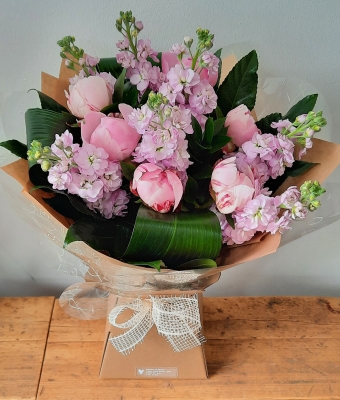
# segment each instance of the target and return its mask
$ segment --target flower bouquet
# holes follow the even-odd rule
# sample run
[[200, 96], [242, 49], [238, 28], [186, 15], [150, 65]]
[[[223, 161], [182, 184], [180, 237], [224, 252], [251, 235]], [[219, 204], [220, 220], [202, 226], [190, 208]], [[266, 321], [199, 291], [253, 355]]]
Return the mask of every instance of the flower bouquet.
[[[198, 29], [196, 42], [190, 36], [163, 53], [153, 50], [150, 40], [140, 38], [144, 25], [129, 12], [122, 12], [115, 25], [123, 38], [117, 43], [118, 51], [116, 57], [99, 59], [85, 54], [84, 50], [76, 46], [74, 37], [68, 36], [59, 41], [63, 61], [59, 80], [43, 73], [42, 91], [37, 91], [42, 109], [29, 109], [25, 114], [27, 145], [11, 139], [0, 144], [23, 159], [3, 169], [24, 185], [24, 193], [31, 207], [30, 218], [58, 244], [76, 255], [85, 263], [74, 272], [84, 277], [88, 282], [64, 293], [63, 300], [68, 304], [78, 298], [77, 306], [69, 309], [72, 314], [80, 310], [82, 319], [103, 316], [99, 307], [81, 307], [78, 299], [96, 291], [95, 297], [103, 298], [102, 293], [132, 293], [136, 295], [160, 291], [171, 294], [174, 289], [201, 290], [216, 281], [221, 270], [275, 251], [279, 244], [281, 234], [289, 228], [292, 221], [301, 219], [320, 206], [319, 197], [324, 191], [319, 182], [326, 178], [337, 165], [338, 146], [312, 138], [327, 123], [321, 111], [313, 112], [318, 95], [312, 94], [302, 99], [289, 110], [280, 110], [257, 121], [254, 110], [258, 83], [258, 60], [256, 52], [252, 51], [237, 62], [231, 58], [221, 61], [221, 50], [212, 53], [214, 35], [205, 29]], [[136, 314], [144, 309], [137, 299], [132, 308]], [[196, 338], [201, 324], [193, 330]]]

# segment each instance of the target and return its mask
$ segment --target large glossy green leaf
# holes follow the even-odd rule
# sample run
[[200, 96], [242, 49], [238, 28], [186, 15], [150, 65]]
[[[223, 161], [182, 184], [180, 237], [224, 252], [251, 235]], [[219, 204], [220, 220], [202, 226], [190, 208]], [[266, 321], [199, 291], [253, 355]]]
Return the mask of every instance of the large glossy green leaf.
[[228, 112], [241, 104], [246, 105], [251, 110], [254, 108], [256, 99], [258, 79], [257, 73], [258, 65], [257, 51], [253, 50], [239, 61], [233, 68], [220, 86], [217, 92], [218, 98], [218, 105], [225, 117]]
[[68, 113], [60, 113], [55, 111], [44, 109], [33, 108], [26, 111], [25, 115], [27, 146], [30, 147], [31, 142], [34, 140], [41, 142], [43, 146], [49, 146], [55, 141], [55, 134], [61, 134], [71, 127], [69, 125], [76, 124], [76, 117]]
[[98, 72], [105, 72], [109, 73], [116, 78], [118, 78], [121, 73], [123, 69], [122, 67], [117, 61], [115, 57], [111, 57], [113, 58], [101, 58], [99, 64], [98, 62], [97, 68]]
[[277, 133], [277, 129], [271, 127], [271, 123], [276, 122], [283, 118], [282, 117], [281, 113], [273, 113], [268, 115], [260, 120], [256, 122], [257, 127], [260, 129], [263, 134], [268, 133], [270, 133], [276, 135]]
[[35, 91], [38, 93], [41, 105], [41, 108], [44, 109], [51, 110], [60, 113], [62, 112], [69, 113], [69, 110], [62, 105], [57, 102], [53, 99], [40, 91], [35, 89], [30, 89]]
[[11, 140], [0, 142], [0, 146], [5, 148], [13, 154], [20, 158], [27, 159], [27, 146], [19, 141], [14, 139], [11, 139]]
[[117, 217], [111, 220], [99, 220], [89, 217], [85, 217], [74, 222], [74, 224], [69, 228], [64, 241], [64, 247], [75, 241], [82, 241], [86, 243], [94, 249], [105, 253], [114, 258], [121, 258], [129, 242], [133, 229], [133, 224], [129, 219], [121, 217]]
[[222, 242], [220, 225], [218, 219], [215, 214], [207, 210], [201, 210], [188, 213], [177, 213], [160, 214], [141, 205], [138, 212], [134, 230], [130, 242], [126, 251], [123, 256], [124, 259], [131, 260], [136, 259], [145, 261], [162, 259], [167, 267], [174, 268], [179, 265], [191, 260], [203, 258], [215, 259], [218, 255], [221, 247]]
[[318, 96], [317, 94], [313, 94], [305, 97], [292, 107], [283, 118], [283, 119], [287, 119], [292, 122], [294, 122], [297, 116], [304, 114], [306, 114], [314, 109]]
[[217, 263], [214, 260], [210, 259], [196, 259], [182, 264], [175, 268], [178, 270], [185, 270], [196, 269], [209, 268], [213, 268], [217, 267]]

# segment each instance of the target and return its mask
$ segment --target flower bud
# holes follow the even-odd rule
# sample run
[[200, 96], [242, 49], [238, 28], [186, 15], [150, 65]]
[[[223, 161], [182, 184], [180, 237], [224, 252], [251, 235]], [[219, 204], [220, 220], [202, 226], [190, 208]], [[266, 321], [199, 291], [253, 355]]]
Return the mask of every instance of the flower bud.
[[134, 25], [135, 25], [135, 28], [139, 31], [143, 30], [143, 26], [144, 28], [142, 21], [136, 21]]
[[193, 39], [191, 38], [192, 37], [186, 36], [184, 38], [184, 44], [189, 48], [190, 48], [193, 42]]
[[51, 167], [51, 162], [48, 160], [43, 160], [42, 164], [41, 162], [41, 167], [44, 172], [47, 172]]

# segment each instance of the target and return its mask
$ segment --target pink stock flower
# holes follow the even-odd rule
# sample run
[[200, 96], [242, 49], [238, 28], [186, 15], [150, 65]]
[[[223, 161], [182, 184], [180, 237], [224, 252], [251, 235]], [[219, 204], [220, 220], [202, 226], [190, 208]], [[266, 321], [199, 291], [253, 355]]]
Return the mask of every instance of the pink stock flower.
[[225, 125], [228, 129], [227, 135], [232, 138], [233, 143], [240, 148], [242, 144], [252, 139], [254, 133], [260, 132], [257, 127], [253, 118], [250, 114], [250, 112], [246, 106], [242, 104], [232, 110], [228, 113], [226, 118]]
[[98, 148], [91, 144], [85, 143], [74, 156], [74, 160], [77, 164], [80, 172], [85, 175], [91, 176], [94, 175], [99, 176], [103, 174], [108, 166], [108, 160], [107, 162], [108, 155], [106, 151], [102, 148]]
[[177, 208], [183, 194], [183, 187], [180, 179], [175, 173], [169, 170], [165, 170], [153, 164], [146, 163], [138, 166], [135, 171], [133, 180], [130, 187], [132, 193], [140, 197], [145, 204], [160, 213], [166, 213]]
[[[88, 143], [92, 144], [98, 148], [103, 148], [109, 155], [108, 159], [111, 161], [121, 161], [130, 156], [140, 139], [140, 136], [136, 130], [128, 125], [125, 119], [109, 117], [101, 113], [91, 112], [86, 115], [84, 121], [81, 126], [81, 135], [84, 143]], [[129, 105], [121, 104], [119, 107], [124, 117], [126, 119], [128, 115], [133, 109]]]
[[65, 92], [67, 99], [67, 104], [72, 114], [79, 118], [83, 118], [88, 112], [95, 111], [99, 111], [105, 107], [112, 103], [112, 92], [108, 88], [105, 79], [99, 76], [91, 76], [78, 80], [74, 85], [70, 85], [69, 89], [70, 93]]
[[184, 89], [185, 93], [190, 93], [190, 87], [194, 86], [200, 82], [200, 79], [197, 73], [196, 73], [191, 69], [183, 69], [181, 65], [178, 64], [171, 68], [167, 76], [170, 84], [173, 88], [175, 92], [180, 92]]
[[72, 180], [72, 176], [68, 170], [68, 166], [67, 166], [60, 164], [56, 164], [56, 165], [50, 168], [48, 172], [48, 182], [51, 183], [53, 188], [59, 190], [63, 190], [67, 189], [68, 186]]
[[247, 241], [248, 241], [253, 237], [256, 232], [256, 230], [246, 230], [237, 226], [237, 223], [233, 229], [230, 225], [227, 225], [223, 232], [222, 231], [223, 242], [228, 244], [229, 245], [238, 244], [242, 244]]
[[270, 222], [276, 219], [278, 212], [277, 208], [274, 204], [274, 198], [260, 194], [255, 198], [247, 202], [242, 211], [238, 212], [236, 216], [237, 226], [246, 230], [254, 230], [264, 232], [267, 228]]
[[127, 76], [132, 84], [137, 86], [137, 89], [141, 92], [145, 91], [149, 85], [156, 85], [159, 80], [159, 67], [153, 66], [150, 62], [146, 61], [147, 62], [140, 62], [136, 63], [135, 67], [128, 71]]
[[189, 102], [190, 106], [196, 110], [200, 114], [208, 114], [212, 112], [216, 108], [217, 104], [217, 96], [212, 86], [205, 81], [201, 81], [201, 82], [193, 87], [192, 93], [189, 97]]
[[101, 215], [107, 219], [111, 219], [115, 216], [119, 216], [124, 217], [127, 211], [127, 203], [129, 202], [129, 198], [126, 192], [121, 189], [119, 189], [112, 192], [106, 193], [103, 194], [103, 197], [94, 202], [90, 202], [86, 199], [85, 201], [88, 208], [96, 212], [98, 211]]
[[127, 51], [122, 51], [116, 55], [117, 62], [122, 65], [123, 68], [130, 68], [128, 67], [134, 68], [136, 64], [136, 61], [135, 56]]
[[[215, 56], [211, 57], [210, 55], [204, 53], [202, 57], [202, 61], [207, 64], [208, 68], [202, 68], [199, 70], [200, 80], [208, 80], [209, 84], [213, 87], [216, 83], [218, 78], [218, 65], [219, 59]], [[162, 71], [165, 75], [169, 72], [171, 68], [175, 67], [176, 65], [180, 65], [180, 62], [177, 56], [178, 52], [177, 46], [173, 51], [163, 52], [161, 61], [162, 67]], [[182, 59], [182, 63], [186, 69], [191, 69], [192, 63], [192, 59], [189, 57], [185, 57]], [[217, 64], [217, 69], [215, 68]]]
[[216, 196], [216, 205], [219, 211], [224, 214], [228, 214], [238, 209], [242, 209], [253, 196], [255, 191], [254, 186], [254, 180], [250, 169], [248, 170], [248, 174], [242, 173], [237, 170], [235, 161], [235, 157], [232, 157], [219, 162], [214, 169], [211, 178], [211, 187]]
[[68, 186], [69, 193], [78, 195], [80, 197], [90, 202], [95, 202], [103, 196], [103, 182], [94, 175], [91, 176], [83, 175], [73, 170], [70, 172], [72, 176], [72, 180]]

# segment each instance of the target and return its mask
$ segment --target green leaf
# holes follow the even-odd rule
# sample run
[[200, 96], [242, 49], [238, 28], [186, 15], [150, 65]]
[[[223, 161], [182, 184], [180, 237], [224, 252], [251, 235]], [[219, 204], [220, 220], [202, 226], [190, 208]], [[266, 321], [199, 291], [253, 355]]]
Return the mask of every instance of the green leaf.
[[217, 92], [220, 80], [222, 66], [222, 62], [221, 57], [222, 49], [218, 49], [214, 54], [220, 61], [219, 63], [218, 74], [218, 78], [216, 83], [214, 87], [215, 92]]
[[246, 105], [250, 111], [255, 107], [258, 79], [257, 73], [258, 65], [257, 51], [253, 50], [239, 61], [233, 68], [220, 86], [217, 92], [218, 100], [218, 105], [225, 117], [229, 111], [242, 104]]
[[233, 218], [232, 219], [232, 214], [230, 213], [231, 214], [226, 214], [226, 219], [228, 223], [232, 228], [233, 229], [235, 229], [235, 222]]
[[101, 110], [99, 111], [107, 115], [110, 113], [112, 113], [119, 112], [118, 103], [116, 102], [111, 104], [107, 106], [106, 106]]
[[89, 217], [85, 217], [74, 222], [74, 223], [68, 230], [64, 242], [64, 247], [75, 241], [83, 241], [96, 250], [104, 252], [114, 258], [121, 258], [129, 242], [133, 229], [133, 224], [125, 217], [116, 217], [111, 220], [99, 220]]
[[67, 129], [71, 130], [70, 125], [75, 124], [76, 122], [76, 117], [68, 113], [61, 113], [50, 110], [34, 108], [26, 111], [25, 115], [27, 146], [30, 147], [32, 141], [36, 140], [42, 143], [42, 146], [50, 146], [55, 140], [55, 134], [62, 134]]
[[211, 165], [207, 164], [194, 163], [194, 164], [189, 167], [188, 172], [188, 173], [192, 178], [197, 179], [206, 179], [211, 178], [211, 176], [213, 169]]
[[225, 122], [226, 118], [224, 117], [220, 118], [219, 118], [214, 121], [214, 134], [215, 136], [219, 134], [219, 133], [224, 127]]
[[144, 105], [147, 102], [149, 94], [150, 94], [151, 90], [152, 89], [147, 89], [144, 93], [139, 103], [139, 107], [140, 106]]
[[99, 73], [100, 72], [105, 72], [109, 73], [116, 78], [118, 78], [123, 70], [122, 66], [118, 63], [115, 57], [111, 58], [101, 58], [99, 63], [98, 63], [96, 67]]
[[130, 82], [126, 82], [124, 86], [124, 90], [123, 101], [124, 103], [129, 105], [134, 108], [137, 107], [138, 100], [138, 96], [139, 92], [138, 91], [137, 86], [130, 84]]
[[183, 196], [183, 199], [187, 202], [191, 204], [192, 204], [196, 201], [195, 200], [198, 190], [198, 185], [195, 179], [194, 179], [189, 175], [188, 174], [188, 178]]
[[74, 221], [84, 217], [84, 214], [80, 212], [75, 208], [74, 208], [70, 202], [67, 197], [60, 194], [55, 194], [55, 196], [51, 198], [43, 198], [44, 202], [45, 202], [56, 211], [60, 214], [67, 218], [74, 220]]
[[187, 270], [196, 269], [209, 268], [213, 268], [217, 267], [217, 263], [213, 260], [211, 259], [207, 259], [203, 258], [201, 259], [197, 259], [184, 263], [177, 267], [176, 266], [176, 270]]
[[273, 128], [270, 126], [272, 122], [277, 122], [281, 119], [282, 121], [282, 114], [280, 113], [273, 113], [268, 115], [260, 120], [256, 122], [257, 127], [260, 129], [263, 134], [268, 133], [276, 135], [278, 133], [277, 129]]
[[30, 91], [33, 90], [37, 92], [38, 93], [42, 109], [46, 109], [54, 111], [60, 113], [64, 112], [69, 114], [69, 110], [62, 105], [57, 102], [53, 99], [40, 91], [35, 89], [30, 89]]
[[219, 150], [223, 148], [225, 145], [231, 141], [231, 138], [227, 136], [223, 136], [219, 135], [214, 137], [212, 141], [212, 146], [209, 152], [210, 153], [214, 153]]
[[[84, 202], [80, 197], [66, 192], [61, 190], [54, 189], [50, 186], [49, 185], [47, 186], [43, 185], [41, 186], [37, 186], [33, 189], [47, 189], [52, 192], [58, 194], [67, 198], [69, 202], [76, 210], [84, 215], [88, 215], [89, 216], [94, 217], [98, 216], [95, 212], [89, 209]], [[59, 207], [60, 211], [56, 210], [56, 211], [60, 212], [60, 214], [64, 215], [61, 208]]]
[[319, 164], [315, 163], [312, 163], [304, 161], [299, 160], [295, 160], [292, 166], [293, 167], [287, 167], [283, 175], [279, 176], [275, 179], [269, 179], [266, 183], [266, 187], [267, 187], [273, 192], [275, 192], [283, 183], [289, 176], [294, 177], [298, 176], [306, 172], [310, 169]]
[[216, 115], [217, 119], [219, 119], [224, 118], [225, 120], [225, 116], [219, 106], [217, 106], [215, 110]]
[[[49, 192], [52, 187], [52, 186], [48, 181], [48, 172], [46, 172], [42, 171], [41, 166], [40, 164], [34, 164], [29, 170], [29, 177], [32, 184], [36, 186], [43, 187], [48, 188], [47, 192], [48, 190]], [[46, 189], [42, 188], [42, 191]]]
[[139, 261], [129, 262], [129, 264], [140, 266], [150, 266], [154, 268], [159, 272], [161, 271], [161, 267], [165, 266], [162, 260], [157, 260], [155, 261], [146, 261], [148, 262]]
[[134, 164], [122, 161], [121, 160], [120, 164], [122, 171], [122, 172], [124, 176], [127, 180], [132, 181], [133, 179], [134, 172], [136, 168], [136, 167]]
[[294, 161], [293, 166], [289, 168], [286, 168], [287, 174], [287, 176], [296, 177], [306, 172], [310, 169], [319, 164], [317, 163], [313, 163], [299, 160], [295, 160], [297, 161]]
[[117, 103], [119, 104], [123, 102], [124, 86], [126, 71], [126, 69], [123, 69], [121, 73], [117, 79], [114, 86], [113, 100], [112, 98], [113, 103]]
[[152, 260], [162, 259], [167, 267], [174, 268], [181, 264], [195, 259], [206, 258], [215, 259], [219, 253], [222, 241], [219, 221], [215, 214], [207, 210], [194, 211], [190, 213], [176, 213], [160, 214], [141, 205], [138, 212], [134, 229], [130, 242], [123, 258], [128, 260], [141, 259], [145, 261]]
[[212, 118], [210, 117], [209, 117], [206, 122], [203, 137], [203, 143], [206, 145], [211, 145], [212, 139], [214, 135], [214, 122]]
[[27, 159], [27, 146], [19, 141], [14, 139], [11, 139], [11, 140], [0, 142], [0, 146], [3, 147], [18, 157], [25, 159]]
[[[192, 136], [196, 142], [200, 144], [202, 142], [203, 136], [202, 129], [199, 123], [195, 117], [193, 115], [192, 117], [192, 126], [194, 131]], [[188, 136], [191, 137], [191, 135]]]
[[292, 107], [283, 118], [283, 119], [287, 119], [292, 122], [294, 122], [297, 116], [304, 114], [306, 114], [314, 109], [318, 96], [317, 94], [313, 94], [305, 97]]

